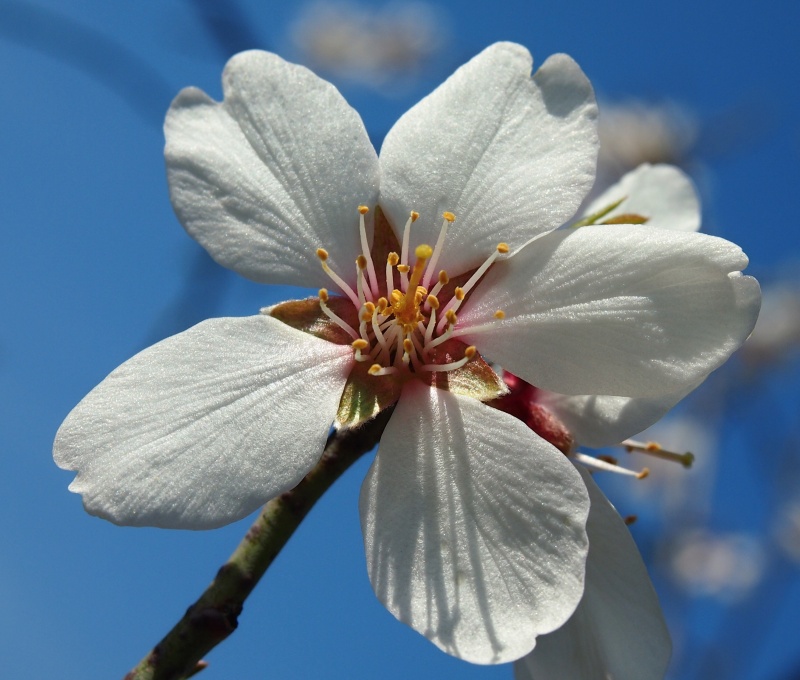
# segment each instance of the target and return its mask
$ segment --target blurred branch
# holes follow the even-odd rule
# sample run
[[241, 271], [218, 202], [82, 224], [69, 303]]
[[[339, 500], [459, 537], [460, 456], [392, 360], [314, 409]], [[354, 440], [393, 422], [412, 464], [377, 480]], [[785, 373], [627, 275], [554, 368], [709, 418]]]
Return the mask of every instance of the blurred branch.
[[161, 126], [164, 113], [173, 95], [173, 90], [157, 71], [138, 56], [119, 43], [99, 32], [53, 11], [15, 0], [0, 0], [0, 38], [33, 49], [78, 68], [119, 94], [135, 112], [149, 124]]
[[183, 680], [202, 670], [207, 664], [201, 660], [204, 655], [229, 636], [236, 628], [245, 600], [317, 500], [356, 460], [376, 445], [391, 414], [391, 409], [387, 409], [361, 428], [331, 433], [320, 461], [295, 488], [268, 502], [228, 561], [220, 568], [213, 582], [173, 628], [133, 670], [125, 676], [125, 680]]

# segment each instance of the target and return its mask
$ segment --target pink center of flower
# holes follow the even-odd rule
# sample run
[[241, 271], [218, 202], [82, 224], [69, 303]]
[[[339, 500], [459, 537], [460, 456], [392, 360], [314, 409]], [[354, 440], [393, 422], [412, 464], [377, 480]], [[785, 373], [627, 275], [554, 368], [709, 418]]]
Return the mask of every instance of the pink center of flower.
[[[385, 266], [385, 297], [380, 294], [381, 287], [366, 237], [365, 216], [369, 209], [365, 206], [359, 206], [362, 253], [356, 259], [356, 291], [327, 265], [328, 252], [321, 248], [316, 251], [323, 268], [344, 295], [350, 299], [358, 311], [359, 325], [356, 329], [341, 318], [326, 304], [329, 298], [327, 288], [319, 291], [320, 307], [325, 314], [351, 336], [356, 361], [372, 361], [369, 373], [373, 375], [387, 375], [401, 371], [451, 371], [462, 367], [476, 355], [475, 346], [467, 346], [461, 359], [446, 363], [436, 363], [434, 349], [453, 337], [458, 321], [456, 313], [467, 294], [477, 283], [500, 254], [508, 253], [508, 246], [502, 242], [462, 287], [456, 287], [451, 296], [444, 304], [438, 295], [451, 279], [443, 269], [435, 276], [435, 268], [445, 243], [448, 228], [455, 220], [455, 215], [445, 211], [439, 236], [434, 249], [424, 243], [415, 248], [413, 266], [409, 256], [409, 242], [411, 226], [420, 215], [412, 210], [404, 229], [401, 253], [389, 252]], [[505, 317], [501, 309], [494, 314], [497, 319]]]

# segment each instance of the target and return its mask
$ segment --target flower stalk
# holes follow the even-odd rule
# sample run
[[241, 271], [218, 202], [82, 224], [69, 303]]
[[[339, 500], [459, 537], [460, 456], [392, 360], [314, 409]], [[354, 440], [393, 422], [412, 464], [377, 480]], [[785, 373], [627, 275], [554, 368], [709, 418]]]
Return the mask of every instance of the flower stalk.
[[182, 680], [194, 675], [205, 667], [202, 657], [224, 640], [235, 630], [246, 599], [315, 503], [352, 464], [377, 444], [393, 410], [388, 409], [359, 428], [337, 431], [330, 435], [321, 459], [296, 487], [268, 502], [235, 550], [197, 601], [189, 607], [182, 618], [123, 680]]

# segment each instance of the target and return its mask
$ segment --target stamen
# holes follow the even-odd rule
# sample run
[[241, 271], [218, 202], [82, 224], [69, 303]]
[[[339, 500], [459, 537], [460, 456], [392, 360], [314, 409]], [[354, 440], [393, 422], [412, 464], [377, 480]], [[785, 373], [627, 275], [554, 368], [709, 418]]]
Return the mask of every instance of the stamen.
[[386, 272], [386, 286], [387, 294], [391, 292], [394, 288], [394, 282], [392, 268], [398, 264], [399, 260], [399, 256], [394, 252], [390, 252], [387, 257]]
[[[386, 341], [384, 335], [380, 329], [377, 316], [379, 308], [375, 307], [371, 318], [372, 327], [375, 337], [382, 349], [388, 350], [389, 346]], [[385, 303], [385, 298], [381, 298], [382, 299]], [[380, 306], [380, 299], [379, 303]]]
[[643, 479], [649, 476], [649, 468], [644, 468], [638, 472], [613, 464], [604, 460], [583, 454], [579, 452], [575, 452], [571, 456], [578, 462], [587, 467], [602, 471], [612, 472], [628, 476], [632, 476], [638, 479]]
[[357, 257], [356, 262], [357, 268], [356, 272], [358, 297], [362, 306], [367, 301], [364, 293], [364, 273], [363, 273], [367, 266], [367, 262], [366, 257], [362, 254]]
[[366, 340], [362, 339], [357, 339], [351, 344], [355, 350], [355, 360], [360, 362], [369, 360], [371, 358], [369, 355], [363, 356], [362, 351], [369, 348], [369, 344]]
[[408, 279], [406, 275], [409, 270], [408, 264], [409, 260], [408, 256], [410, 232], [411, 224], [417, 220], [420, 214], [415, 211], [411, 211], [409, 218], [406, 223], [404, 228], [400, 262], [405, 267], [405, 271], [398, 266], [398, 270], [401, 274], [401, 286], [403, 291], [407, 290], [408, 284]]
[[[507, 254], [509, 251], [509, 246], [505, 243], [499, 243], [494, 251], [474, 273], [462, 288], [463, 294], [460, 298], [455, 294], [446, 307], [445, 312], [449, 309], [456, 310], [458, 309], [465, 296], [471, 289], [478, 282], [488, 269], [494, 262], [500, 254]], [[440, 332], [444, 326], [440, 320]]]
[[503, 320], [505, 317], [505, 313], [503, 310], [499, 309], [495, 311], [494, 316], [495, 318], [499, 320]]
[[438, 295], [443, 286], [449, 282], [449, 278], [445, 270], [441, 270], [438, 275], [438, 281], [430, 292], [431, 295]]
[[430, 263], [423, 282], [423, 287], [428, 288], [436, 265], [443, 247], [449, 225], [455, 221], [455, 215], [450, 212], [443, 212], [443, 220], [439, 236], [430, 260]]
[[691, 468], [696, 457], [690, 452], [686, 452], [681, 454], [663, 449], [659, 443], [650, 441], [645, 443], [632, 440], [624, 440], [622, 445], [628, 453], [635, 451], [661, 459], [679, 463], [686, 468]]
[[368, 374], [375, 376], [382, 376], [392, 374], [397, 372], [397, 367], [384, 367], [376, 363], [371, 366], [368, 370]]
[[352, 337], [355, 341], [359, 338], [358, 334], [351, 326], [332, 311], [326, 304], [329, 298], [327, 289], [321, 288], [318, 294], [320, 308], [323, 312], [329, 318]]
[[467, 346], [464, 357], [460, 360], [445, 364], [426, 364], [421, 367], [421, 370], [436, 372], [443, 372], [455, 370], [464, 366], [474, 357], [477, 351], [475, 346]]
[[372, 293], [372, 297], [376, 298], [379, 294], [377, 277], [367, 240], [365, 224], [365, 215], [369, 212], [369, 208], [365, 205], [361, 205], [357, 208], [360, 215], [359, 223], [362, 251], [365, 257], [367, 264], [367, 268], [369, 276], [369, 286]]
[[317, 248], [316, 253], [321, 262], [322, 267], [326, 274], [335, 282], [342, 292], [346, 294], [357, 308], [361, 306], [357, 295], [348, 284], [331, 269], [327, 263], [327, 260], [329, 256], [328, 252], [323, 248]]

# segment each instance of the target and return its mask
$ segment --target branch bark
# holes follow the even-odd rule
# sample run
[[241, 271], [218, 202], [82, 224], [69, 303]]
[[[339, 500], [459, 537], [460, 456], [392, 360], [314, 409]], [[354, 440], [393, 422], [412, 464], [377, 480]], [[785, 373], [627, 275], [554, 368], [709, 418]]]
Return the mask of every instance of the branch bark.
[[295, 488], [268, 502], [229, 559], [219, 570], [211, 584], [195, 603], [190, 606], [182, 618], [133, 670], [126, 675], [124, 680], [183, 680], [196, 674], [206, 666], [201, 658], [231, 634], [236, 628], [245, 600], [318, 499], [354, 462], [376, 445], [388, 421], [392, 409], [388, 409], [359, 428], [331, 434], [321, 458], [317, 464]]

